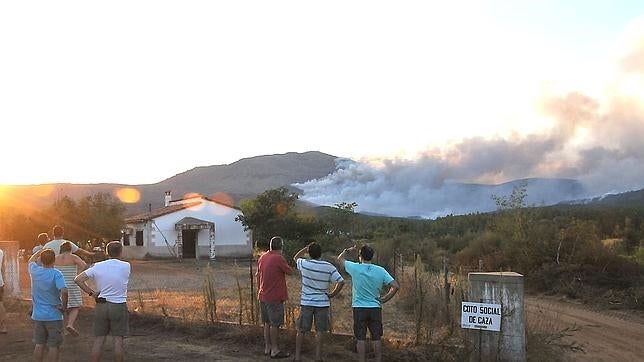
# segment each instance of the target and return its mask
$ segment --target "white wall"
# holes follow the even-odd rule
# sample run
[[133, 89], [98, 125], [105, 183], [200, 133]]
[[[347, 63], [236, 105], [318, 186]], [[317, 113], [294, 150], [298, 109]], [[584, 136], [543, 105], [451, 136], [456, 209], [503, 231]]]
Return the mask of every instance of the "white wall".
[[[252, 249], [251, 232], [245, 232], [241, 223], [235, 221], [236, 216], [242, 213], [238, 210], [204, 199], [201, 204], [161, 216], [155, 219], [156, 226], [150, 220], [144, 229], [144, 245], [143, 250], [135, 250], [135, 231], [130, 237], [130, 244], [132, 249], [129, 254], [133, 257], [140, 257], [144, 250], [152, 255], [159, 253], [170, 255], [163, 237], [167, 239], [169, 245], [173, 246], [177, 243], [179, 231], [175, 230], [175, 224], [185, 217], [191, 217], [215, 223], [215, 243], [216, 255], [227, 256], [234, 256], [251, 255]], [[209, 230], [200, 230], [197, 234], [197, 252], [200, 257], [207, 257], [209, 253]], [[140, 230], [143, 224], [127, 225]], [[191, 199], [192, 203], [199, 199]]]

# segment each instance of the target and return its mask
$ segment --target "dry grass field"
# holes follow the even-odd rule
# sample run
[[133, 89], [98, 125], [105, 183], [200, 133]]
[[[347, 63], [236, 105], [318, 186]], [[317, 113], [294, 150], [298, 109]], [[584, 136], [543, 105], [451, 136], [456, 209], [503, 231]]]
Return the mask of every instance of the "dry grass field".
[[[133, 271], [129, 287], [128, 304], [131, 314], [131, 335], [127, 340], [127, 359], [132, 361], [171, 360], [177, 361], [192, 360], [256, 361], [264, 359], [262, 330], [257, 321], [256, 285], [251, 285], [252, 274], [248, 261], [199, 261], [143, 260], [132, 262]], [[561, 360], [613, 360], [622, 358], [635, 360], [644, 354], [644, 347], [639, 343], [644, 337], [644, 319], [635, 316], [627, 320], [552, 299], [528, 297], [526, 301], [528, 324], [540, 321], [534, 331], [548, 339], [552, 328], [575, 327], [572, 335], [562, 339], [583, 347], [586, 353], [560, 354], [555, 357]], [[465, 357], [463, 349], [458, 343], [459, 321], [450, 321], [455, 333], [450, 337], [443, 319], [445, 314], [429, 308], [425, 319], [438, 321], [418, 332], [411, 290], [412, 282], [408, 272], [401, 278], [402, 291], [383, 309], [385, 336], [384, 357], [388, 361], [439, 360], [459, 360]], [[9, 315], [10, 334], [0, 336], [0, 360], [29, 360], [33, 347], [31, 340], [31, 323], [27, 315], [30, 305], [28, 276], [24, 273], [21, 280], [22, 294], [20, 299], [6, 302]], [[342, 293], [332, 301], [333, 334], [327, 344], [324, 353], [327, 360], [355, 360], [351, 330], [351, 286], [348, 280]], [[91, 342], [90, 331], [93, 300], [87, 298], [77, 324], [82, 334], [79, 338], [66, 337], [61, 359], [65, 361], [85, 361]], [[285, 350], [294, 351], [294, 320], [298, 313], [300, 288], [299, 274], [288, 277], [289, 297], [287, 305], [287, 323], [281, 342]], [[304, 345], [304, 358], [313, 357], [306, 351], [313, 347], [310, 342]], [[419, 332], [424, 336], [422, 345], [416, 345], [414, 341]], [[108, 346], [105, 358], [109, 361], [111, 350]], [[438, 284], [438, 280], [428, 280], [427, 285]], [[436, 298], [435, 294], [429, 293], [427, 298]], [[213, 293], [209, 295], [207, 285]]]

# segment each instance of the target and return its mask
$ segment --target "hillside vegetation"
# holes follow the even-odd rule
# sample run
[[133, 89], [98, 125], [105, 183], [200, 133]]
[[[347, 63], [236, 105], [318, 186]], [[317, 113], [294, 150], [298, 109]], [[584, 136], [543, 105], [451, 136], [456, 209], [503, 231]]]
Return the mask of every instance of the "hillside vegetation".
[[[515, 271], [525, 275], [527, 289], [535, 292], [556, 293], [583, 300], [593, 299], [613, 308], [631, 308], [644, 309], [644, 290], [642, 282], [644, 259], [644, 205], [631, 203], [626, 207], [610, 204], [562, 205], [544, 207], [525, 206], [525, 189], [517, 186], [511, 194], [494, 197], [499, 209], [495, 212], [443, 217], [433, 220], [411, 219], [364, 215], [355, 212], [356, 203], [349, 201], [330, 207], [314, 207], [298, 201], [298, 195], [285, 188], [268, 190], [253, 198], [243, 200], [240, 205], [245, 214], [237, 220], [253, 230], [256, 243], [260, 245], [274, 235], [282, 235], [288, 242], [286, 252], [292, 254], [312, 239], [320, 241], [330, 256], [355, 243], [372, 243], [377, 251], [376, 262], [393, 269], [393, 255], [412, 265], [418, 255], [429, 271], [440, 270], [446, 257], [450, 270], [456, 273], [476, 270], [493, 271]], [[0, 205], [0, 240], [19, 240], [22, 247], [30, 250], [38, 233], [50, 230], [53, 224], [63, 224], [68, 238], [78, 243], [93, 238], [119, 239], [125, 213], [125, 207], [109, 193], [99, 193], [78, 199], [63, 197], [49, 206], [36, 210], [14, 206]]]
[[258, 244], [265, 243], [271, 235], [280, 235], [291, 241], [286, 251], [293, 253], [312, 239], [322, 242], [330, 253], [335, 253], [354, 243], [372, 243], [377, 250], [377, 262], [392, 269], [394, 254], [411, 263], [418, 254], [429, 270], [439, 270], [443, 265], [443, 259], [447, 258], [452, 272], [480, 270], [489, 271], [515, 271], [525, 275], [527, 290], [563, 295], [584, 300], [592, 299], [613, 308], [629, 308], [644, 309], [644, 290], [642, 282], [644, 259], [644, 249], [641, 244], [644, 237], [644, 207], [622, 207], [602, 205], [562, 205], [546, 207], [528, 207], [525, 203], [525, 188], [518, 187], [509, 195], [494, 197], [499, 209], [495, 212], [443, 217], [433, 220], [420, 220], [363, 215], [353, 212], [357, 204], [345, 202], [330, 208], [316, 208], [312, 210], [289, 208], [288, 213], [280, 214], [266, 211], [275, 210], [275, 204], [293, 205], [297, 195], [288, 193], [286, 189], [268, 191], [257, 198], [242, 203], [247, 227], [253, 227]]

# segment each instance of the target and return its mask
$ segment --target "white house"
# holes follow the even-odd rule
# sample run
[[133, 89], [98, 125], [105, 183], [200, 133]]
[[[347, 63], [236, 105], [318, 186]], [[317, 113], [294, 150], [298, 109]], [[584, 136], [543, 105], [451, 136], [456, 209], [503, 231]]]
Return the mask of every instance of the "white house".
[[207, 258], [213, 259], [217, 257], [248, 257], [252, 255], [252, 238], [251, 231], [245, 231], [241, 223], [234, 219], [243, 212], [239, 208], [199, 195], [171, 201], [171, 193], [166, 191], [165, 200], [165, 206], [143, 214], [135, 215], [126, 219], [126, 226], [122, 231], [121, 241], [124, 246], [123, 255], [130, 258], [142, 258], [147, 255], [155, 257]]

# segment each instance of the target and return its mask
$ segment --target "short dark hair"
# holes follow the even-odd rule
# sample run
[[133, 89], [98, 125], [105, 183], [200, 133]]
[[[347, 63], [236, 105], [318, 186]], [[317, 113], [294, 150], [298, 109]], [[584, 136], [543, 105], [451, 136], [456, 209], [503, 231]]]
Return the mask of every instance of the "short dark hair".
[[318, 259], [321, 257], [322, 251], [320, 244], [316, 242], [312, 242], [308, 247], [308, 252], [309, 256], [313, 259]]
[[108, 256], [114, 258], [120, 257], [123, 249], [122, 244], [118, 241], [112, 241], [107, 244], [106, 248]]
[[52, 230], [54, 238], [61, 238], [64, 234], [64, 230], [62, 226], [56, 225], [55, 225]]
[[276, 237], [271, 238], [270, 243], [270, 250], [282, 250], [283, 244], [282, 238], [278, 236], [274, 236]]
[[67, 252], [71, 252], [72, 250], [72, 243], [69, 241], [64, 241], [60, 246], [60, 253]]
[[365, 245], [360, 248], [359, 254], [362, 258], [363, 260], [367, 261], [371, 261], [373, 257], [374, 253], [374, 249], [368, 246], [369, 245]]
[[55, 256], [56, 256], [53, 250], [49, 248], [47, 248], [42, 251], [40, 255], [40, 259], [43, 265], [48, 266], [53, 265], [55, 261]]
[[43, 232], [38, 235], [37, 239], [40, 244], [43, 244], [49, 241], [50, 240], [48, 234], [45, 232]]

